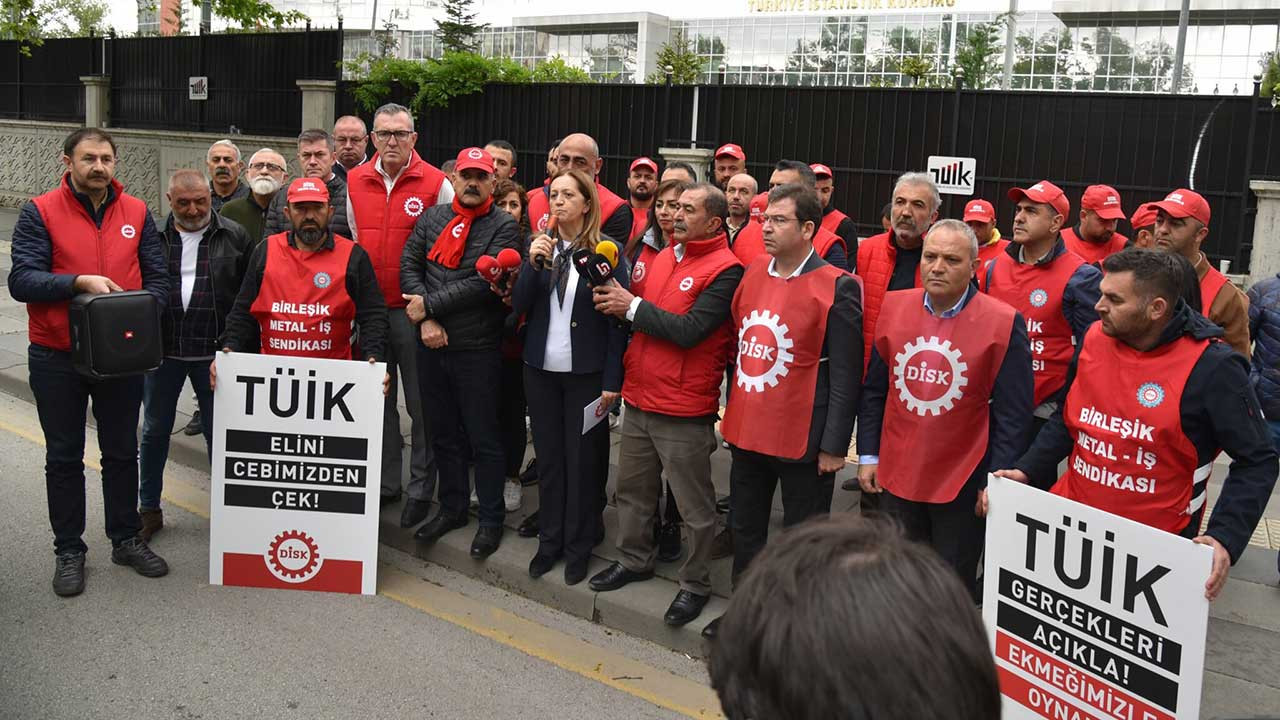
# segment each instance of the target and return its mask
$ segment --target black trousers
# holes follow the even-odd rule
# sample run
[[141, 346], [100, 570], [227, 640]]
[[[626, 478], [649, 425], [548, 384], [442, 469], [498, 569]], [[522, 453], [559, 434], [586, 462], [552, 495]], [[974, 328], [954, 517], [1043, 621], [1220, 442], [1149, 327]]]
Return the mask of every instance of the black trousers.
[[29, 347], [29, 378], [46, 444], [45, 479], [50, 520], [54, 535], [55, 552], [85, 552], [87, 547], [82, 538], [86, 523], [86, 502], [83, 458], [86, 440], [85, 415], [91, 399], [100, 444], [106, 533], [114, 547], [137, 534], [141, 527], [137, 506], [139, 482], [137, 429], [144, 384], [143, 376], [94, 381], [79, 374], [73, 367], [69, 353], [34, 344]]
[[812, 517], [829, 514], [835, 473], [819, 474], [816, 460], [808, 462], [787, 462], [780, 459], [730, 446], [732, 454], [729, 520], [733, 531], [733, 577], [735, 582], [766, 545], [774, 493], [780, 482], [783, 507], [783, 526], [790, 527]]
[[526, 401], [523, 376], [524, 364], [521, 358], [504, 358], [501, 362], [501, 391], [499, 405], [499, 415], [500, 433], [505, 466], [505, 475], [509, 478], [517, 478], [520, 474], [528, 442], [525, 423], [526, 409]]
[[505, 518], [503, 487], [505, 461], [499, 435], [498, 411], [501, 374], [501, 359], [497, 351], [452, 351], [422, 347], [418, 351], [419, 385], [423, 410], [428, 419], [439, 479], [437, 496], [443, 513], [462, 517], [468, 510], [470, 490], [468, 474], [468, 444], [475, 467], [475, 488], [479, 503], [479, 519], [481, 527], [501, 527]]
[[602, 389], [601, 373], [579, 374], [546, 371], [526, 366], [524, 370], [525, 386], [535, 450], [538, 458], [539, 528], [539, 554], [564, 557], [570, 562], [588, 559], [597, 539], [603, 531], [604, 488], [607, 480], [609, 452], [609, 432], [607, 420], [603, 420], [583, 435], [583, 408], [601, 395]]
[[977, 566], [984, 547], [985, 533], [985, 519], [975, 515], [975, 505], [987, 471], [985, 467], [974, 474], [961, 489], [955, 499], [947, 503], [929, 503], [907, 500], [893, 495], [887, 491], [881, 493], [881, 509], [902, 524], [908, 538], [930, 545], [949, 564], [954, 568], [975, 602], [979, 602], [977, 579]]

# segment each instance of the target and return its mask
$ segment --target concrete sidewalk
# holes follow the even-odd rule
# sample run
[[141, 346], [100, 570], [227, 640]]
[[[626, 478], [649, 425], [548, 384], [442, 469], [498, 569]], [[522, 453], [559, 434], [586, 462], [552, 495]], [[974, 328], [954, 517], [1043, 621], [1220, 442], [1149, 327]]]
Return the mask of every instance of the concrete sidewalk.
[[[594, 593], [585, 582], [571, 588], [564, 584], [559, 567], [536, 581], [529, 577], [526, 566], [536, 551], [537, 540], [517, 538], [513, 529], [537, 506], [537, 488], [525, 488], [523, 509], [508, 515], [508, 531], [500, 549], [485, 562], [471, 560], [468, 549], [477, 524], [453, 532], [431, 547], [414, 542], [411, 532], [398, 528], [399, 504], [386, 508], [382, 513], [381, 540], [383, 544], [570, 613], [698, 657], [705, 652], [699, 633], [703, 625], [722, 612], [730, 589], [728, 560], [715, 561], [713, 569], [714, 598], [700, 618], [685, 628], [671, 630], [660, 618], [678, 588], [675, 579], [678, 563], [658, 565], [657, 578], [610, 593]], [[1280, 591], [1277, 587], [1276, 547], [1280, 547], [1280, 503], [1274, 496], [1250, 548], [1233, 569], [1225, 591], [1211, 607], [1203, 707], [1203, 717], [1236, 718], [1276, 713], [1280, 706]], [[5, 292], [0, 292], [0, 390], [30, 401], [26, 362], [26, 310]], [[185, 436], [175, 429], [170, 460], [200, 471], [208, 490], [208, 463], [202, 438]], [[615, 558], [616, 517], [612, 507], [606, 510], [607, 538], [597, 549], [588, 572], [595, 573]], [[17, 211], [0, 209], [0, 285], [6, 285], [10, 262], [8, 242]], [[852, 465], [838, 475], [833, 512], [856, 511], [859, 493], [840, 491], [840, 481], [855, 474]], [[728, 494], [729, 452], [719, 450], [712, 456], [713, 476], [719, 495]], [[183, 395], [175, 428], [184, 427], [191, 411], [190, 394]], [[1209, 488], [1214, 496], [1226, 474], [1225, 464], [1215, 469]], [[775, 498], [774, 529], [780, 529], [780, 506]], [[408, 415], [402, 410], [402, 435], [408, 436]], [[610, 497], [616, 472], [610, 472]], [[616, 463], [616, 432], [612, 457]]]

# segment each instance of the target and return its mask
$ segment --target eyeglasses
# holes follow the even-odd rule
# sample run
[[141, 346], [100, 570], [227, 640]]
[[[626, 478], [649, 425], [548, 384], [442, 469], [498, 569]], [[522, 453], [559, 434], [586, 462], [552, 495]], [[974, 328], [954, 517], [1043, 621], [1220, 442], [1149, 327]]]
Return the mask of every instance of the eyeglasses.
[[767, 224], [775, 226], [782, 226], [797, 219], [778, 215], [764, 215], [762, 218], [762, 225]]
[[414, 133], [413, 131], [401, 130], [396, 131], [384, 130], [375, 130], [372, 134], [378, 140], [382, 142], [387, 142], [393, 138], [399, 143], [407, 142]]
[[257, 162], [249, 164], [249, 169], [255, 171], [269, 170], [270, 171], [284, 172], [286, 169], [277, 164], [266, 162]]

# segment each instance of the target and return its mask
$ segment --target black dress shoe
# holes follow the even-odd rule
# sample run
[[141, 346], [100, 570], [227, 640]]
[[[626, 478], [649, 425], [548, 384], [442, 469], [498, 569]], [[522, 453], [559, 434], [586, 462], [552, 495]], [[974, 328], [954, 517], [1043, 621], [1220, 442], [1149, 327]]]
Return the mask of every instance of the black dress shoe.
[[662, 526], [657, 542], [657, 556], [660, 561], [671, 562], [679, 559], [682, 553], [682, 541], [680, 524], [671, 522]]
[[586, 577], [588, 564], [588, 560], [586, 558], [567, 562], [564, 571], [564, 578], [566, 585], [571, 586], [578, 584]]
[[197, 408], [194, 412], [189, 422], [183, 429], [184, 436], [195, 436], [203, 433], [203, 425], [200, 410]]
[[470, 548], [470, 556], [475, 559], [485, 559], [498, 549], [505, 529], [501, 526], [480, 526], [477, 531]]
[[557, 555], [545, 554], [539, 552], [530, 561], [528, 572], [532, 578], [539, 578], [551, 569], [559, 559]]
[[524, 538], [528, 538], [537, 537], [540, 531], [538, 516], [538, 512], [534, 511], [521, 522], [517, 529], [517, 536]]
[[664, 616], [664, 622], [670, 627], [680, 627], [697, 618], [709, 599], [709, 595], [699, 595], [689, 591], [681, 589], [675, 597]]
[[592, 577], [589, 584], [592, 589], [598, 592], [604, 592], [618, 589], [632, 582], [650, 579], [654, 574], [652, 570], [641, 572], [634, 572], [627, 569], [619, 562], [614, 562], [609, 567]]
[[64, 552], [56, 556], [55, 572], [52, 582], [53, 591], [59, 596], [68, 597], [80, 594], [85, 588], [85, 552]]
[[416, 500], [409, 497], [405, 503], [400, 520], [400, 528], [410, 528], [423, 522], [429, 513], [430, 501]]
[[401, 496], [400, 491], [392, 494], [380, 494], [380, 507], [384, 507], [388, 505], [393, 504], [399, 500]]
[[538, 484], [538, 475], [535, 457], [531, 459], [519, 476], [519, 479], [522, 486], [529, 486]]
[[166, 575], [169, 571], [167, 563], [150, 549], [146, 542], [139, 537], [134, 537], [125, 541], [118, 546], [113, 548], [111, 558], [113, 563], [132, 567], [136, 572], [146, 577], [160, 577]]
[[702, 637], [709, 639], [714, 639], [718, 634], [718, 627], [723, 616], [714, 619], [705, 626], [701, 632]]
[[450, 515], [441, 510], [434, 518], [418, 529], [414, 536], [415, 540], [425, 542], [434, 542], [448, 532], [452, 530], [466, 526], [468, 522], [468, 516], [464, 513], [458, 516]]

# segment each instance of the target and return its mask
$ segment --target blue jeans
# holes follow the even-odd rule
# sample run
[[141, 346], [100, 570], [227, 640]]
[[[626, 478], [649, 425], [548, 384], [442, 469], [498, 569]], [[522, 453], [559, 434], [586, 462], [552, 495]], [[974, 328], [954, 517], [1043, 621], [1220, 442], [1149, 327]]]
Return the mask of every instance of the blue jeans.
[[213, 412], [213, 394], [209, 384], [210, 360], [184, 360], [165, 358], [160, 367], [146, 375], [143, 396], [143, 431], [140, 453], [139, 507], [144, 510], [159, 509], [163, 486], [163, 472], [167, 461], [178, 401], [185, 381], [189, 378], [196, 394], [207, 449], [211, 458], [211, 447]]

